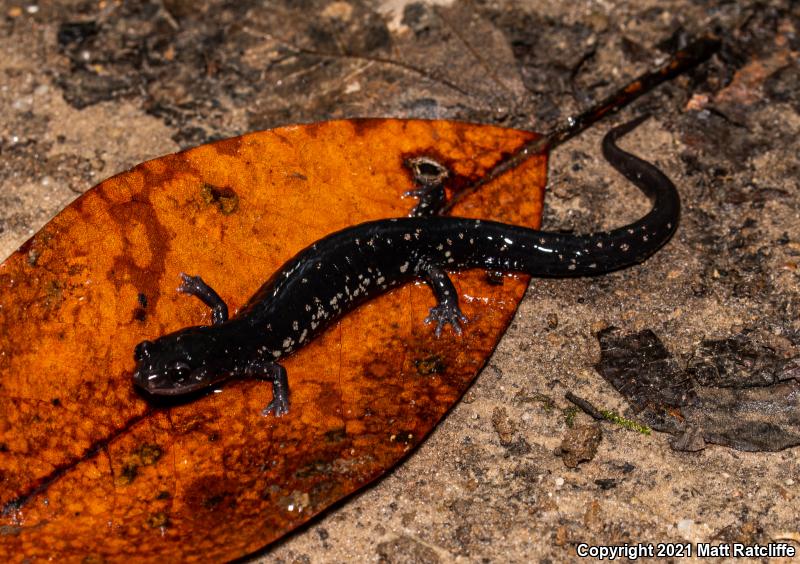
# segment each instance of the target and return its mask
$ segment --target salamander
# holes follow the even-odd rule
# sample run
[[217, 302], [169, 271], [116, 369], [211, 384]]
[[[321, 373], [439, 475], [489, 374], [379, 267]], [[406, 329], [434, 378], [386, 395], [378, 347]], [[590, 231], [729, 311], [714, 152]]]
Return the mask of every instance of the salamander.
[[604, 159], [648, 196], [653, 208], [638, 221], [610, 231], [580, 235], [547, 232], [486, 220], [432, 215], [438, 196], [445, 192], [435, 179], [420, 187], [420, 203], [411, 217], [376, 220], [352, 226], [328, 235], [299, 252], [270, 277], [235, 315], [229, 318], [227, 304], [200, 277], [184, 275], [179, 291], [196, 296], [212, 309], [212, 325], [188, 327], [137, 345], [134, 352], [136, 367], [133, 378], [136, 387], [151, 396], [179, 396], [211, 388], [231, 378], [253, 377], [272, 381], [273, 399], [261, 412], [281, 416], [289, 411], [289, 390], [286, 370], [279, 360], [301, 348], [332, 323], [367, 300], [413, 280], [425, 280], [437, 299], [425, 322], [434, 324], [437, 337], [448, 324], [459, 335], [467, 320], [459, 308], [458, 295], [447, 272], [472, 268], [523, 273], [539, 277], [575, 277], [599, 275], [643, 262], [669, 240], [676, 229], [680, 210], [679, 196], [673, 183], [655, 166], [619, 148], [615, 142], [646, 119], [646, 115], [610, 130], [601, 142]]

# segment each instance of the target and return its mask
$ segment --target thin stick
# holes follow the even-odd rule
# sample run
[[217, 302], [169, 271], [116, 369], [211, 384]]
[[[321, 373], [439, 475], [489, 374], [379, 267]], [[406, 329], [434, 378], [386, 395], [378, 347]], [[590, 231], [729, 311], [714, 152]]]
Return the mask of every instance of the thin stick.
[[565, 395], [566, 399], [575, 405], [595, 420], [604, 420], [605, 418], [602, 413], [593, 405], [589, 401], [582, 398], [569, 391]]
[[615, 113], [642, 95], [709, 59], [720, 48], [720, 40], [709, 36], [697, 40], [678, 52], [662, 66], [642, 75], [607, 98], [596, 104], [576, 117], [571, 117], [562, 125], [557, 127], [552, 131], [525, 144], [511, 155], [496, 165], [479, 180], [456, 193], [441, 210], [439, 214], [447, 214], [458, 201], [478, 188], [519, 165], [530, 157], [550, 150], [577, 135], [590, 126], [607, 116]]

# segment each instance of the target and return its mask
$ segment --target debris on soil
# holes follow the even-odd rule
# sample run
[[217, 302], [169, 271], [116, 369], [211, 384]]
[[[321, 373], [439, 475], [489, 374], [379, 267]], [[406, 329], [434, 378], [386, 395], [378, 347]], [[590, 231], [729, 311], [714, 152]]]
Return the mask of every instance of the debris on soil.
[[604, 418], [602, 412], [587, 400], [578, 396], [571, 392], [567, 392], [564, 398], [571, 402], [595, 420], [601, 420]]
[[511, 444], [515, 430], [515, 426], [514, 423], [509, 416], [506, 409], [502, 407], [498, 407], [493, 410], [491, 421], [502, 445], [507, 446]]
[[636, 418], [659, 431], [677, 435], [671, 446], [677, 450], [696, 451], [711, 443], [746, 451], [775, 451], [800, 444], [800, 366], [798, 357], [785, 358], [763, 343], [755, 333], [746, 331], [726, 339], [702, 341], [683, 370], [651, 329], [624, 335], [614, 327], [598, 332], [602, 358], [595, 369], [629, 401]]
[[696, 383], [702, 386], [731, 387], [764, 386], [800, 377], [800, 365], [797, 358], [784, 358], [771, 347], [755, 340], [748, 334], [739, 334], [730, 338], [718, 340], [703, 340], [688, 363], [686, 371]]
[[681, 421], [675, 417], [676, 410], [693, 402], [695, 394], [690, 382], [680, 378], [677, 363], [651, 329], [622, 336], [616, 328], [611, 327], [598, 333], [601, 349], [601, 360], [596, 367], [597, 371], [619, 391], [633, 407], [638, 419], [657, 430], [675, 433], [681, 429]]
[[592, 424], [580, 425], [567, 430], [555, 454], [561, 457], [565, 466], [569, 468], [575, 468], [582, 462], [591, 461], [595, 456], [602, 437], [602, 432], [601, 427], [597, 424]]

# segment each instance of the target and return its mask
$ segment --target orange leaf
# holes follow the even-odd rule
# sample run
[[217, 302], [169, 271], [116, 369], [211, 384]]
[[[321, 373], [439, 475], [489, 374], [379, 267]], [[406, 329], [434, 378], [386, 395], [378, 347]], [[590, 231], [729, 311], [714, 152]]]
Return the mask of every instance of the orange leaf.
[[[257, 550], [387, 471], [421, 441], [464, 392], [499, 340], [527, 286], [527, 276], [505, 276], [501, 285], [490, 283], [484, 271], [468, 271], [453, 276], [468, 323], [462, 338], [447, 330], [439, 340], [423, 321], [435, 299], [424, 284], [408, 285], [363, 305], [285, 361], [292, 393], [292, 411], [282, 418], [259, 415], [271, 398], [271, 384], [254, 380], [230, 382], [218, 392], [173, 408], [154, 409], [131, 387], [134, 345], [189, 325], [210, 324], [208, 307], [175, 291], [180, 271], [202, 275], [236, 311], [281, 264], [307, 245], [333, 231], [368, 220], [407, 215], [416, 201], [402, 194], [413, 187], [405, 159], [425, 155], [446, 164], [453, 173], [448, 185], [454, 192], [481, 179], [497, 163], [536, 135], [488, 126], [439, 121], [353, 120], [288, 127], [247, 135], [152, 160], [102, 183], [64, 210], [0, 267], [0, 501], [5, 510], [0, 520], [0, 551], [7, 557], [159, 561], [231, 559]], [[539, 227], [547, 156], [538, 154], [461, 200], [452, 214]]]

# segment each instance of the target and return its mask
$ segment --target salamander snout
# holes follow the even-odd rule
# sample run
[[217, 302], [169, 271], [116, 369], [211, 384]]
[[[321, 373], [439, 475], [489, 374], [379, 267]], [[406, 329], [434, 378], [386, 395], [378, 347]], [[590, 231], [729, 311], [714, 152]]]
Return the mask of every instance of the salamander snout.
[[165, 396], [177, 396], [205, 389], [222, 380], [226, 379], [229, 371], [224, 369], [225, 346], [219, 346], [210, 327], [189, 327], [161, 337], [153, 341], [144, 340], [135, 347], [133, 354], [136, 365], [132, 378], [135, 386], [150, 395]]

